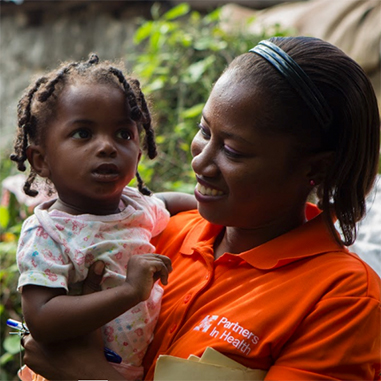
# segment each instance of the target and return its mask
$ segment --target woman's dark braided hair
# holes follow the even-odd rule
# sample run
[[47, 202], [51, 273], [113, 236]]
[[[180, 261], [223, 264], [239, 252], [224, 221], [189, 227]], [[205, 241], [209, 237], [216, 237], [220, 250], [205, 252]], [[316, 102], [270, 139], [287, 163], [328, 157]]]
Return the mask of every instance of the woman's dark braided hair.
[[[114, 65], [107, 61], [101, 62], [96, 54], [91, 54], [87, 61], [67, 63], [62, 64], [58, 71], [54, 71], [36, 80], [34, 84], [30, 86], [20, 100], [17, 107], [18, 119], [18, 126], [14, 149], [14, 153], [10, 156], [11, 160], [16, 162], [20, 171], [26, 171], [25, 162], [27, 158], [27, 148], [30, 143], [39, 144], [43, 141], [45, 131], [54, 115], [59, 95], [66, 86], [78, 80], [85, 82], [107, 84], [120, 87], [124, 92], [128, 103], [130, 107], [131, 117], [137, 124], [140, 132], [144, 130], [143, 148], [151, 159], [155, 158], [157, 154], [154, 132], [152, 125], [151, 115], [144, 95], [141, 90], [139, 80], [124, 76], [121, 65]], [[31, 188], [38, 174], [31, 168], [30, 173], [24, 185], [24, 192], [28, 195], [33, 197], [37, 195], [38, 191]], [[151, 191], [145, 186], [139, 174], [136, 175], [139, 191], [145, 195], [150, 195]]]

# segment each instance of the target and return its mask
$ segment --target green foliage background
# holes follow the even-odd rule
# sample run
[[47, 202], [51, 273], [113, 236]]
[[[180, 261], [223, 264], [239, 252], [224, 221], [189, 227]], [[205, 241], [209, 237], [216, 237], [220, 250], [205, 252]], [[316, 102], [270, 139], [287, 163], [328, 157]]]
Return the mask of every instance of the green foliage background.
[[191, 11], [189, 5], [184, 3], [161, 15], [159, 5], [152, 6], [152, 20], [143, 22], [136, 32], [134, 40], [137, 48], [135, 54], [126, 56], [126, 61], [133, 69], [132, 74], [141, 81], [143, 91], [150, 98], [156, 129], [156, 138], [159, 148], [159, 157], [153, 161], [143, 160], [139, 169], [145, 182], [155, 191], [174, 190], [192, 192], [195, 184], [194, 176], [191, 167], [190, 143], [197, 130], [197, 125], [200, 120], [202, 109], [207, 99], [213, 84], [233, 58], [249, 49], [262, 39], [274, 35], [284, 35], [278, 25], [259, 36], [246, 33], [229, 33], [220, 27], [220, 8], [204, 16], [197, 12]]
[[[276, 25], [259, 36], [246, 33], [229, 33], [221, 28], [219, 8], [206, 16], [191, 10], [185, 2], [162, 14], [159, 4], [152, 6], [152, 20], [141, 20], [141, 26], [137, 29], [134, 39], [136, 50], [134, 54], [126, 53], [125, 60], [133, 75], [141, 81], [143, 91], [150, 101], [156, 128], [156, 138], [159, 148], [159, 157], [153, 161], [143, 158], [139, 166], [139, 172], [148, 186], [155, 191], [163, 191], [168, 190], [192, 192], [195, 185], [194, 177], [190, 165], [190, 143], [196, 132], [202, 109], [213, 84], [231, 60], [236, 56], [247, 51], [262, 39], [277, 35], [285, 35], [287, 31], [283, 31]], [[9, 330], [6, 326], [6, 319], [11, 318], [21, 320], [20, 296], [16, 291], [18, 272], [15, 262], [17, 242], [22, 222], [31, 211], [18, 204], [15, 197], [11, 195], [7, 206], [0, 206], [0, 259], [1, 263], [0, 278], [1, 349], [0, 364], [0, 380], [17, 380], [16, 372], [20, 364], [19, 358], [20, 347], [18, 335], [9, 335]], [[15, 171], [7, 158], [1, 158], [0, 173], [0, 181]]]

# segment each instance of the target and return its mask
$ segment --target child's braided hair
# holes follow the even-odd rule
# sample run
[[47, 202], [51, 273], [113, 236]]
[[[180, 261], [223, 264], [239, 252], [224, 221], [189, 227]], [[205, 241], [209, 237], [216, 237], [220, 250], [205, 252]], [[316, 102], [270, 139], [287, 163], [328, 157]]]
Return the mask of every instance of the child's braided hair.
[[[10, 156], [11, 160], [16, 162], [20, 171], [26, 171], [25, 162], [27, 158], [26, 151], [30, 143], [40, 144], [44, 137], [44, 132], [48, 126], [51, 119], [54, 115], [58, 98], [65, 86], [79, 80], [85, 82], [107, 84], [120, 87], [124, 92], [131, 111], [131, 118], [137, 123], [139, 131], [144, 130], [145, 136], [143, 142], [143, 148], [147, 153], [149, 158], [153, 159], [157, 154], [154, 132], [149, 109], [144, 95], [141, 90], [139, 81], [124, 75], [120, 65], [114, 65], [107, 61], [101, 62], [96, 54], [91, 54], [87, 61], [75, 62], [62, 64], [57, 71], [53, 71], [38, 79], [26, 91], [20, 100], [17, 107], [18, 119], [18, 127], [16, 139], [14, 146], [14, 153]], [[36, 178], [37, 174], [32, 167], [30, 173], [24, 185], [24, 192], [30, 196], [36, 196], [38, 191], [31, 188]], [[145, 186], [139, 174], [136, 173], [139, 191], [145, 195], [150, 195], [151, 191]]]

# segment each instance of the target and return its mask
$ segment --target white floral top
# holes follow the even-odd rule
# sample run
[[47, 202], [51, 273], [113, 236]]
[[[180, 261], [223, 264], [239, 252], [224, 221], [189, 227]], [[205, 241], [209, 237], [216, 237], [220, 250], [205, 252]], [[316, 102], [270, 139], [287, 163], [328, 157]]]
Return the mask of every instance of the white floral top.
[[[150, 243], [150, 238], [162, 232], [169, 220], [169, 215], [162, 201], [154, 196], [148, 197], [142, 195], [135, 189], [126, 186], [121, 200], [124, 210], [117, 214], [102, 216], [86, 214], [75, 216], [56, 210], [47, 211], [54, 201], [50, 201], [35, 207], [35, 214], [28, 218], [23, 224], [18, 247], [17, 262], [21, 274], [18, 285], [19, 290], [26, 284], [66, 289], [70, 295], [79, 293], [82, 281], [86, 278], [89, 266], [96, 260], [103, 260], [107, 266], [102, 284], [103, 289], [112, 288], [124, 282], [128, 259], [133, 255], [154, 252], [155, 248]], [[156, 283], [148, 300], [139, 304], [102, 328], [105, 345], [120, 355], [126, 368], [130, 369], [132, 373], [142, 374], [141, 361], [153, 336], [153, 331], [159, 315], [162, 292], [162, 288]]]

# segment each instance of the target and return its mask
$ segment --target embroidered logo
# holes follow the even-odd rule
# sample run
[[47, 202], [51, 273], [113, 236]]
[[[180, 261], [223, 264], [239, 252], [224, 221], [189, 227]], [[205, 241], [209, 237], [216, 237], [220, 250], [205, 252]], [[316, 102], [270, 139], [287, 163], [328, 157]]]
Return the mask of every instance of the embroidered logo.
[[192, 330], [203, 332], [216, 339], [224, 341], [233, 346], [242, 352], [246, 355], [249, 355], [252, 350], [252, 346], [258, 344], [260, 338], [255, 333], [242, 326], [237, 322], [231, 321], [226, 317], [215, 315], [208, 315]]
[[194, 330], [198, 331], [207, 332], [212, 325], [212, 323], [218, 319], [218, 315], [207, 315], [200, 323], [200, 324], [195, 327]]

